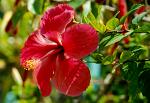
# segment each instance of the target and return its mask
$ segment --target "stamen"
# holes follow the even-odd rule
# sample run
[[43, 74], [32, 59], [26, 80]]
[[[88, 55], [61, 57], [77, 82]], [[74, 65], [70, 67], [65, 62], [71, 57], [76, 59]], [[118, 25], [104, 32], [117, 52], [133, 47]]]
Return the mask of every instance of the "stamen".
[[31, 60], [26, 60], [24, 64], [23, 65], [24, 69], [27, 70], [31, 70], [35, 69], [38, 64], [39, 64], [39, 60], [35, 59], [29, 59]]

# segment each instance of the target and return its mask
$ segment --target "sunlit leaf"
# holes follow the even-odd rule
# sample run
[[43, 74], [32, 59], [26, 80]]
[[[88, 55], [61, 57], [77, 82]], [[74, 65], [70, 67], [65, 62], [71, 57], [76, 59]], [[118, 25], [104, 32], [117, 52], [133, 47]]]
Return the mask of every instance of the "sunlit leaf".
[[119, 19], [117, 18], [111, 18], [106, 24], [106, 28], [109, 30], [114, 30], [119, 24]]
[[101, 33], [104, 33], [106, 30], [106, 26], [103, 24], [102, 24], [96, 20], [96, 19], [92, 13], [91, 11], [87, 16], [87, 19], [89, 19], [89, 23], [98, 31]]

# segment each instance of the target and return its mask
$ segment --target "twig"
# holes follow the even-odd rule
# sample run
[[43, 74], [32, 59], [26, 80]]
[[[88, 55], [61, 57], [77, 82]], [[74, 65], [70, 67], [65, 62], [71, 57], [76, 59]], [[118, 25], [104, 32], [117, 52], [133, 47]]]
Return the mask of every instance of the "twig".
[[128, 60], [122, 63], [123, 64], [127, 63], [128, 62], [141, 62], [150, 61], [150, 58], [146, 58], [148, 59], [143, 59], [139, 60], [141, 59], [135, 60]]

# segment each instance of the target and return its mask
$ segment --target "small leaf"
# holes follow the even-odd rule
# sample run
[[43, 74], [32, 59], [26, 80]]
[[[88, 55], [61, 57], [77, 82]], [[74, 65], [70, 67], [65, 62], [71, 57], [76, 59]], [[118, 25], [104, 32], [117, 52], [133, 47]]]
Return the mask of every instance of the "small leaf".
[[99, 45], [99, 49], [100, 49], [104, 48], [106, 44], [110, 41], [113, 36], [110, 35], [105, 37], [100, 41]]
[[123, 23], [124, 23], [127, 17], [138, 9], [144, 5], [138, 4], [135, 5], [133, 5], [129, 11], [125, 16], [121, 17], [120, 22]]
[[97, 63], [101, 63], [104, 57], [102, 54], [98, 53], [92, 53], [91, 56], [94, 60], [96, 60]]
[[116, 18], [120, 12], [119, 10], [113, 17]]
[[105, 46], [108, 46], [120, 41], [121, 40], [129, 35], [131, 35], [133, 32], [134, 31], [130, 31], [126, 33], [124, 34], [126, 35], [120, 34], [113, 35], [115, 36], [112, 38], [111, 39]]
[[114, 54], [110, 56], [107, 56], [102, 60], [102, 64], [107, 65], [112, 64], [114, 61], [116, 57], [117, 52], [114, 53]]
[[117, 18], [113, 18], [109, 20], [106, 24], [106, 28], [109, 30], [114, 30], [119, 24], [119, 19]]
[[132, 20], [132, 24], [138, 24], [143, 18], [147, 13], [148, 12], [144, 12], [138, 15]]
[[13, 14], [12, 19], [13, 25], [16, 26], [18, 22], [22, 17], [26, 11], [25, 7], [18, 7], [15, 13]]
[[106, 26], [103, 24], [101, 24], [95, 21], [89, 23], [95, 28], [95, 29], [101, 33], [104, 33], [106, 30]]
[[92, 12], [89, 12], [87, 16], [90, 21], [96, 21], [96, 19], [93, 14]]
[[133, 52], [129, 51], [123, 51], [121, 54], [119, 62], [122, 63], [127, 60], [131, 58], [133, 56]]
[[93, 12], [89, 12], [89, 15], [88, 13], [87, 18], [84, 18], [86, 22], [89, 22], [95, 29], [101, 33], [104, 33], [106, 30], [106, 26], [105, 25], [98, 22], [92, 13]]

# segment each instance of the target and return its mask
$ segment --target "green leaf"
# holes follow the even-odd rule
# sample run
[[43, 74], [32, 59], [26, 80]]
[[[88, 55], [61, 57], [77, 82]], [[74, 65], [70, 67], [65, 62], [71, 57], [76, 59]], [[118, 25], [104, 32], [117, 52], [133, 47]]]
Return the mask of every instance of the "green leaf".
[[128, 62], [124, 64], [121, 70], [121, 72], [125, 79], [130, 80], [134, 79], [133, 78], [133, 76], [135, 76], [137, 69], [137, 63], [133, 61], [134, 62]]
[[120, 41], [124, 38], [127, 37], [127, 36], [132, 34], [133, 32], [134, 31], [130, 31], [126, 33], [124, 34], [126, 35], [121, 34], [117, 34], [112, 37], [111, 40], [104, 46], [108, 46]]
[[84, 18], [86, 22], [89, 22], [93, 27], [94, 28], [101, 33], [104, 33], [106, 30], [106, 26], [105, 25], [98, 22], [92, 13], [93, 12], [89, 12], [87, 16], [87, 18]]
[[100, 41], [99, 46], [99, 47], [101, 50], [104, 46], [105, 47], [106, 44], [111, 40], [112, 36], [110, 35], [105, 37]]
[[138, 79], [140, 74], [144, 69], [145, 62], [142, 62], [138, 63], [134, 61], [129, 61], [131, 62], [128, 62], [124, 64], [122, 70], [121, 68], [121, 72], [123, 76], [127, 81], [128, 79], [129, 85], [130, 90], [129, 88], [129, 94], [131, 97], [132, 101], [136, 100], [137, 98], [138, 100], [139, 86], [141, 86], [140, 84], [138, 87]]
[[110, 56], [107, 56], [102, 60], [102, 64], [107, 65], [112, 64], [114, 61], [116, 57], [117, 52], [114, 53], [114, 54]]
[[90, 22], [90, 20], [85, 16], [83, 16], [82, 22], [85, 23], [89, 24]]
[[19, 29], [19, 33], [21, 38], [24, 39], [29, 35], [29, 32], [30, 34], [32, 30], [32, 26], [33, 14], [30, 12], [26, 12], [23, 16], [19, 23], [19, 27], [20, 27]]
[[134, 31], [136, 33], [137, 32], [150, 33], [150, 23], [147, 22], [145, 23], [139, 28]]
[[87, 16], [90, 21], [96, 21], [96, 19], [93, 14], [92, 12], [89, 12]]
[[95, 28], [95, 29], [101, 33], [104, 33], [106, 30], [106, 26], [103, 24], [101, 24], [95, 21], [89, 23]]
[[106, 28], [109, 30], [114, 30], [119, 24], [119, 19], [117, 18], [111, 18], [106, 24]]
[[119, 10], [113, 17], [116, 18], [120, 12]]
[[147, 13], [148, 12], [144, 12], [138, 15], [132, 20], [132, 24], [138, 24], [143, 18]]
[[134, 54], [133, 52], [129, 51], [123, 51], [120, 56], [120, 58], [119, 62], [122, 63], [126, 61], [131, 58]]
[[15, 13], [13, 14], [12, 19], [13, 25], [16, 26], [18, 22], [22, 17], [26, 11], [26, 8], [24, 7], [18, 7]]
[[72, 0], [69, 2], [69, 6], [70, 5], [74, 8], [76, 9], [77, 8], [81, 6], [85, 1], [86, 0]]
[[132, 57], [133, 60], [139, 59], [140, 55], [142, 55], [145, 51], [145, 49], [141, 46], [133, 46], [135, 47], [131, 47], [129, 50], [133, 52], [134, 54]]
[[149, 83], [150, 79], [150, 68], [148, 68], [148, 69], [142, 72], [141, 73], [139, 76], [138, 82], [138, 86], [140, 89], [143, 95], [147, 97], [147, 99], [149, 99], [150, 101], [150, 91], [149, 86], [150, 88], [150, 81]]
[[44, 0], [28, 0], [27, 5], [28, 10], [35, 14], [41, 14], [43, 10]]
[[121, 72], [124, 78], [129, 81], [129, 86], [130, 90], [129, 88], [129, 94], [132, 98], [132, 100], [136, 98], [137, 97], [138, 89], [138, 76], [140, 71], [139, 71], [137, 63], [133, 61], [134, 62], [128, 62], [124, 64], [122, 70], [121, 68]]
[[138, 9], [144, 5], [138, 4], [135, 5], [133, 5], [129, 11], [125, 16], [121, 17], [120, 22], [123, 23], [124, 23], [127, 17]]
[[102, 54], [98, 53], [92, 53], [91, 56], [94, 60], [96, 60], [97, 63], [101, 63], [104, 57]]

